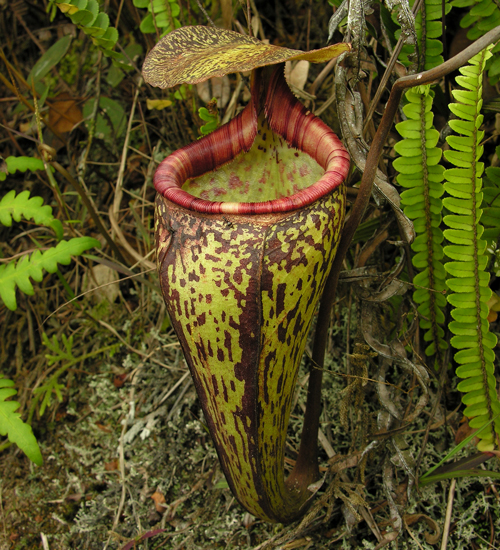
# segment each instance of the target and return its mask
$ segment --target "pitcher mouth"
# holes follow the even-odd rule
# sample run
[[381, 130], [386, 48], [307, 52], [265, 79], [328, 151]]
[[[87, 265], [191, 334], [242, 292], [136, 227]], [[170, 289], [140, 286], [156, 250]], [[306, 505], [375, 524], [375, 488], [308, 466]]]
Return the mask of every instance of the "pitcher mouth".
[[[333, 191], [343, 183], [349, 170], [349, 156], [335, 133], [301, 104], [289, 90], [282, 68], [277, 66], [266, 84], [267, 93], [260, 109], [259, 102], [262, 72], [254, 73], [251, 101], [239, 115], [207, 136], [176, 151], [159, 164], [154, 177], [156, 191], [172, 202], [189, 210], [209, 214], [262, 214], [287, 212], [305, 207]], [[251, 202], [260, 195], [266, 200]], [[211, 200], [219, 196], [228, 200]], [[253, 171], [252, 177], [246, 178]]]

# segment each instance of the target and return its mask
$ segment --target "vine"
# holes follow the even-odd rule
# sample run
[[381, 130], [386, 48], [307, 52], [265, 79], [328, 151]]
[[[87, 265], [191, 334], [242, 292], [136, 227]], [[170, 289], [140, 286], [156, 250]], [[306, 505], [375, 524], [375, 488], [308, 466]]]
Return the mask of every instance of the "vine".
[[47, 11], [51, 11], [51, 19], [55, 14], [55, 5], [81, 30], [92, 39], [93, 43], [102, 51], [105, 56], [112, 58], [115, 63], [124, 68], [130, 66], [124, 55], [119, 52], [112, 51], [119, 37], [118, 30], [114, 27], [110, 26], [109, 16], [105, 13], [100, 11], [99, 1], [95, 0], [54, 0], [47, 5]]

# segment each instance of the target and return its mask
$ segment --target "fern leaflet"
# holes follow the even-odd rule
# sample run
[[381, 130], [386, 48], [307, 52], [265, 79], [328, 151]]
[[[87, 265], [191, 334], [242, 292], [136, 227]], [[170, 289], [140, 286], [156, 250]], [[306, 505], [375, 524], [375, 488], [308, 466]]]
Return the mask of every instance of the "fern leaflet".
[[38, 249], [30, 255], [25, 255], [17, 262], [11, 261], [7, 264], [0, 265], [0, 297], [8, 308], [13, 311], [17, 310], [16, 293], [16, 285], [24, 294], [33, 295], [34, 291], [30, 278], [39, 283], [42, 279], [44, 270], [50, 273], [55, 273], [58, 268], [58, 264], [67, 265], [71, 262], [71, 256], [77, 256], [93, 247], [100, 247], [100, 241], [90, 237], [80, 237], [65, 241], [61, 241], [54, 247], [42, 252]]
[[9, 156], [4, 160], [0, 169], [0, 181], [4, 181], [8, 174], [12, 174], [18, 171], [24, 172], [27, 170], [33, 171], [38, 170], [44, 170], [44, 165], [42, 160], [37, 158], [27, 157], [24, 156], [16, 157]]
[[[444, 199], [443, 203], [450, 213], [444, 217], [446, 228], [443, 235], [451, 244], [445, 247], [444, 252], [451, 260], [444, 265], [449, 275], [447, 285], [451, 291], [447, 300], [453, 307], [451, 313], [454, 320], [448, 326], [454, 335], [451, 341], [452, 346], [459, 350], [454, 357], [459, 366], [456, 371], [457, 376], [462, 379], [457, 388], [464, 393], [462, 400], [466, 407], [464, 415], [472, 419], [469, 426], [479, 429], [500, 413], [500, 403], [497, 395], [494, 368], [496, 337], [489, 329], [487, 303], [492, 294], [489, 285], [490, 274], [485, 271], [488, 261], [486, 250], [487, 243], [483, 236], [484, 228], [480, 221], [482, 213], [482, 174], [485, 166], [480, 161], [483, 151], [481, 143], [485, 133], [479, 130], [484, 117], [480, 114], [482, 103], [482, 77], [486, 61], [492, 55], [487, 48], [470, 60], [469, 65], [460, 69], [461, 75], [455, 81], [464, 89], [452, 91], [456, 103], [450, 104], [450, 109], [459, 119], [448, 122], [457, 135], [446, 137], [451, 149], [444, 153], [447, 160], [456, 167], [445, 171], [445, 190], [449, 196]], [[500, 419], [496, 418], [490, 427], [479, 434], [480, 442], [477, 449], [484, 451], [493, 449], [500, 432]]]
[[15, 412], [21, 405], [15, 401], [6, 401], [7, 398], [14, 395], [18, 392], [13, 388], [14, 384], [11, 380], [4, 378], [0, 375], [0, 435], [7, 436], [11, 442], [16, 444], [28, 457], [32, 461], [38, 465], [42, 465], [43, 461], [41, 453], [38, 444], [30, 426], [22, 421], [19, 414]]
[[[0, 223], [5, 226], [11, 227], [13, 218], [17, 223], [23, 218], [27, 220], [32, 220], [37, 224], [51, 227], [55, 232], [58, 239], [62, 239], [63, 233], [63, 228], [61, 222], [55, 218], [52, 213], [52, 208], [48, 205], [43, 205], [43, 199], [38, 196], [30, 198], [30, 192], [26, 190], [16, 195], [14, 190], [12, 190], [0, 200]], [[39, 159], [29, 159], [33, 161]]]

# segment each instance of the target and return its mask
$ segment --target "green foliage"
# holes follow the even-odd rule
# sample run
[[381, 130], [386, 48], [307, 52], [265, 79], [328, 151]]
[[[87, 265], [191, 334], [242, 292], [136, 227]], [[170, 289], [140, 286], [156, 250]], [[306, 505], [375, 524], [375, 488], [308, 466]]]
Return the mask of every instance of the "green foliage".
[[219, 121], [218, 113], [208, 109], [204, 107], [199, 107], [198, 113], [201, 119], [208, 123], [200, 126], [200, 131], [203, 135], [207, 135], [214, 131], [218, 127]]
[[[487, 303], [492, 294], [489, 285], [490, 274], [485, 270], [489, 260], [486, 252], [487, 242], [483, 237], [484, 227], [481, 223], [483, 195], [482, 188], [482, 177], [484, 166], [480, 161], [483, 151], [482, 140], [485, 132], [479, 130], [484, 118], [480, 113], [482, 105], [482, 77], [486, 60], [492, 55], [487, 49], [470, 60], [470, 65], [460, 69], [462, 76], [457, 77], [457, 83], [464, 89], [452, 91], [456, 103], [450, 104], [450, 109], [458, 118], [449, 122], [451, 127], [458, 135], [448, 136], [447, 141], [451, 149], [445, 152], [445, 158], [456, 167], [445, 171], [445, 190], [449, 196], [442, 201], [450, 213], [443, 218], [447, 228], [444, 232], [445, 238], [451, 243], [444, 248], [445, 253], [451, 260], [444, 265], [449, 277], [446, 284], [451, 291], [447, 298], [452, 307], [451, 314], [454, 320], [448, 326], [454, 335], [451, 341], [452, 346], [459, 350], [455, 355], [455, 361], [460, 365], [455, 372], [462, 380], [457, 388], [465, 394], [462, 399], [466, 407], [464, 415], [472, 419], [469, 424], [473, 428], [480, 429], [500, 413], [500, 403], [497, 396], [494, 363], [497, 338], [489, 329]], [[481, 440], [477, 447], [481, 450], [492, 450], [495, 446], [495, 440], [500, 434], [500, 421], [498, 417], [488, 429], [482, 431], [479, 436]]]
[[[469, 12], [461, 19], [460, 24], [461, 28], [469, 28], [467, 35], [470, 40], [476, 40], [500, 24], [500, 10], [497, 0], [452, 0], [451, 5], [458, 8], [470, 8]], [[497, 55], [490, 59], [486, 66], [488, 71], [488, 75], [494, 84], [500, 80], [500, 56]], [[500, 52], [500, 44], [498, 44], [491, 50], [493, 54]]]
[[[111, 58], [113, 63], [107, 76], [107, 80], [110, 85], [115, 87], [121, 82], [125, 75], [124, 73], [132, 71], [133, 67], [128, 60], [142, 54], [142, 46], [134, 43], [129, 44], [124, 50], [124, 54], [114, 51], [119, 35], [118, 30], [110, 25], [109, 16], [100, 11], [99, 1], [95, 0], [50, 0], [46, 10], [51, 12], [51, 20], [55, 15], [56, 6], [71, 19], [74, 24], [92, 39], [93, 43], [102, 51], [104, 55]], [[40, 58], [42, 59], [49, 53], [50, 49]], [[65, 39], [71, 37], [63, 37], [58, 43]]]
[[49, 350], [53, 352], [53, 355], [49, 354], [45, 355], [49, 366], [64, 360], [69, 361], [69, 364], [58, 370], [51, 376], [46, 384], [37, 388], [32, 392], [39, 398], [43, 396], [39, 411], [40, 416], [43, 416], [46, 408], [52, 404], [52, 394], [55, 394], [60, 403], [63, 399], [61, 391], [64, 389], [64, 385], [59, 383], [59, 378], [67, 369], [71, 365], [75, 363], [76, 359], [73, 354], [72, 350], [73, 344], [73, 335], [68, 338], [63, 334], [62, 339], [64, 348], [61, 348], [56, 336], [54, 335], [51, 341], [46, 333], [42, 333], [42, 339], [44, 344]]
[[140, 27], [141, 32], [146, 33], [156, 33], [157, 31], [163, 36], [175, 29], [181, 27], [181, 22], [177, 19], [181, 10], [178, 0], [133, 0], [134, 6], [138, 8], [147, 9], [148, 12], [141, 22]]
[[66, 241], [61, 241], [54, 247], [43, 252], [36, 250], [30, 255], [26, 254], [18, 261], [13, 260], [6, 264], [0, 265], [0, 297], [8, 308], [13, 311], [17, 310], [16, 287], [28, 295], [34, 295], [34, 290], [30, 278], [37, 282], [43, 280], [43, 270], [54, 274], [58, 269], [58, 264], [67, 265], [71, 262], [71, 257], [80, 255], [87, 250], [94, 247], [100, 247], [100, 241], [90, 237], [79, 237]]
[[31, 85], [36, 84], [48, 74], [63, 58], [66, 54], [73, 38], [69, 34], [60, 39], [47, 50], [34, 65], [26, 81]]
[[3, 162], [3, 164], [0, 168], [0, 181], [4, 181], [8, 174], [13, 174], [17, 171], [26, 172], [26, 170], [34, 171], [37, 170], [44, 170], [44, 165], [42, 160], [36, 158], [20, 156], [22, 157], [13, 157], [11, 156], [6, 158]]
[[[44, 251], [36, 250], [30, 255], [26, 254], [17, 261], [13, 260], [5, 264], [0, 265], [0, 297], [8, 308], [13, 311], [17, 310], [16, 287], [26, 294], [33, 295], [34, 291], [30, 278], [39, 283], [43, 278], [43, 270], [54, 274], [58, 269], [58, 264], [67, 265], [71, 262], [71, 256], [77, 256], [93, 247], [100, 247], [100, 241], [90, 237], [80, 237], [64, 241], [60, 241], [56, 246]], [[43, 206], [43, 200], [39, 197], [29, 198], [29, 192], [25, 191], [16, 196], [13, 190], [0, 200], [0, 221], [3, 225], [11, 226], [13, 220], [20, 221], [21, 217], [32, 219], [37, 223], [52, 227], [60, 239], [62, 235], [62, 227], [59, 221], [52, 216], [52, 210], [50, 206]]]
[[[125, 111], [120, 103], [108, 97], [99, 97], [99, 108], [95, 128], [95, 137], [103, 140], [107, 142], [112, 143], [124, 133], [126, 126], [126, 116]], [[83, 106], [83, 115], [86, 121], [86, 125], [89, 130], [91, 125], [90, 118], [95, 107], [96, 99], [91, 97]]]
[[[451, 6], [447, 1], [437, 0], [426, 0], [422, 6], [425, 10], [425, 19], [423, 19], [423, 9], [419, 10], [415, 17], [415, 26], [418, 42], [419, 69], [424, 70], [428, 70], [442, 64], [444, 60], [442, 56], [443, 46], [440, 39], [443, 33], [442, 20], [443, 5], [446, 14], [450, 11]], [[413, 46], [408, 45], [404, 45], [400, 55], [400, 60], [407, 65], [411, 63], [410, 58], [415, 52]], [[395, 34], [399, 38], [401, 31]], [[411, 7], [415, 1], [410, 1]]]
[[424, 340], [429, 343], [424, 352], [429, 356], [436, 355], [437, 368], [443, 364], [442, 351], [447, 348], [443, 326], [445, 319], [443, 310], [446, 306], [446, 300], [443, 293], [446, 289], [445, 280], [445, 273], [442, 263], [444, 255], [442, 243], [444, 237], [440, 227], [442, 219], [442, 203], [444, 168], [438, 164], [441, 158], [441, 149], [437, 148], [439, 133], [433, 126], [432, 104], [434, 95], [429, 86], [423, 86], [407, 90], [406, 97], [408, 103], [403, 110], [408, 119], [395, 126], [403, 139], [395, 145], [395, 149], [401, 156], [394, 161], [394, 168], [400, 172], [397, 178], [398, 184], [407, 189], [400, 195], [405, 214], [414, 221], [414, 226], [417, 237], [412, 245], [414, 253], [413, 264], [419, 271], [413, 281], [416, 287], [413, 297], [418, 306], [421, 327], [424, 331]]
[[[481, 222], [485, 227], [483, 238], [488, 241], [493, 241], [497, 242], [500, 236], [500, 167], [488, 167], [485, 171], [487, 176], [484, 181], [483, 196], [483, 214], [481, 218]], [[497, 149], [497, 157], [500, 153], [500, 145]]]
[[[453, 467], [453, 462], [449, 471], [440, 473], [438, 469], [455, 456], [464, 448], [476, 437], [480, 436], [482, 431], [486, 430], [496, 419], [498, 414], [486, 423], [476, 432], [471, 433], [468, 437], [464, 439], [457, 445], [442, 459], [419, 478], [419, 486], [422, 487], [428, 484], [449, 479], [474, 476], [474, 477], [489, 476], [500, 480], [500, 474], [497, 472], [490, 472], [480, 469], [472, 469], [466, 464], [461, 464], [457, 467]], [[471, 459], [472, 463], [475, 460], [476, 456], [472, 455]]]
[[42, 333], [42, 340], [48, 351], [53, 353], [44, 354], [48, 364], [50, 366], [60, 362], [64, 364], [55, 371], [44, 385], [40, 386], [33, 391], [35, 398], [34, 407], [41, 398], [42, 400], [39, 410], [40, 417], [52, 403], [53, 393], [61, 403], [63, 399], [62, 392], [65, 386], [59, 382], [60, 377], [71, 367], [78, 363], [82, 362], [89, 358], [94, 357], [107, 351], [113, 352], [116, 348], [116, 344], [110, 345], [88, 353], [82, 356], [76, 357], [73, 353], [73, 336], [67, 337], [62, 333], [62, 347], [54, 334], [50, 340], [46, 333]]
[[22, 421], [19, 414], [15, 412], [21, 405], [15, 401], [7, 401], [5, 400], [18, 392], [13, 388], [14, 382], [5, 378], [0, 373], [0, 435], [4, 436], [8, 436], [9, 441], [16, 444], [28, 457], [32, 461], [38, 465], [42, 465], [43, 461], [41, 453], [38, 444], [30, 426]]
[[[12, 219], [18, 223], [23, 218], [27, 220], [32, 220], [37, 224], [46, 226], [53, 229], [58, 239], [61, 240], [63, 236], [63, 228], [61, 222], [55, 218], [52, 213], [52, 208], [48, 205], [43, 205], [43, 199], [37, 196], [30, 198], [30, 192], [26, 190], [16, 195], [14, 190], [12, 190], [0, 200], [0, 223], [5, 226], [10, 227], [12, 224]], [[26, 158], [30, 160], [38, 161], [40, 159], [34, 159]]]
[[111, 27], [108, 15], [99, 10], [100, 6], [97, 0], [55, 0], [57, 7], [70, 18], [72, 22], [76, 25], [86, 34], [91, 37], [94, 44], [100, 48], [105, 55], [112, 57], [120, 56], [112, 51], [118, 39], [118, 32], [116, 28]]

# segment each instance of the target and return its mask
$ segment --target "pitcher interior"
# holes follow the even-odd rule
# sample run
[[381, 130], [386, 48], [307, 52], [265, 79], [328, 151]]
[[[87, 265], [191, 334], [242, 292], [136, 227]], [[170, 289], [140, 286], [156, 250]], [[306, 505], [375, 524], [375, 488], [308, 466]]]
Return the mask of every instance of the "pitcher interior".
[[260, 120], [257, 135], [249, 152], [241, 152], [230, 162], [220, 167], [216, 170], [186, 181], [182, 189], [194, 196], [209, 201], [238, 202], [263, 202], [290, 196], [312, 185], [324, 175], [325, 170], [309, 155], [288, 145], [285, 139], [272, 131], [265, 120]]

